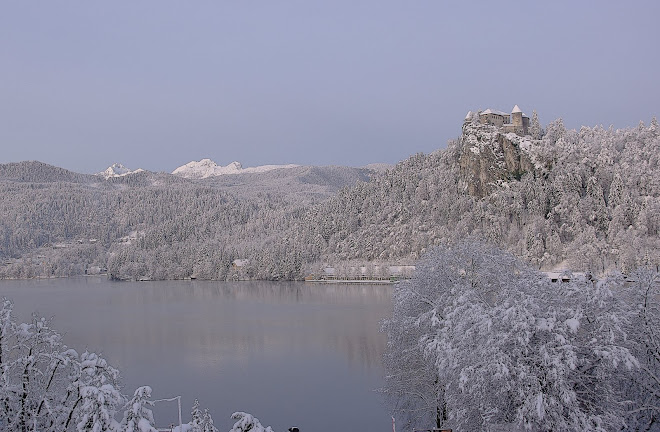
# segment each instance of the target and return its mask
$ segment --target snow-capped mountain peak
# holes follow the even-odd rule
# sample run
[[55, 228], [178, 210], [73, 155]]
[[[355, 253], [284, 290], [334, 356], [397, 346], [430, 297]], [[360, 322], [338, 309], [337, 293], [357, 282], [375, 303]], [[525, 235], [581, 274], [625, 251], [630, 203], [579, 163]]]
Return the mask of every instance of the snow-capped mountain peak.
[[143, 171], [142, 169], [132, 170], [124, 166], [120, 163], [115, 163], [109, 167], [104, 171], [97, 173], [97, 175], [102, 176], [107, 179], [111, 177], [119, 177], [134, 173]]
[[262, 172], [283, 168], [290, 168], [298, 166], [293, 164], [287, 165], [267, 165], [255, 167], [243, 168], [240, 162], [235, 161], [225, 166], [221, 166], [210, 159], [203, 159], [199, 161], [192, 161], [175, 169], [172, 174], [187, 178], [194, 178], [198, 179], [223, 175]]

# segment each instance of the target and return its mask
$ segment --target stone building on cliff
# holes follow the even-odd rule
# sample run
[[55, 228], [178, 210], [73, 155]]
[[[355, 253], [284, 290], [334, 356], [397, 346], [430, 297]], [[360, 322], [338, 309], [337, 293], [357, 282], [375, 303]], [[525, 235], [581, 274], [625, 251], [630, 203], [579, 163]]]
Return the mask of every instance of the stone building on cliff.
[[[478, 113], [479, 122], [482, 124], [492, 125], [502, 129], [506, 133], [513, 132], [520, 136], [528, 135], [528, 131], [530, 119], [516, 104], [510, 114], [500, 111], [491, 109], [487, 109]], [[473, 116], [472, 112], [468, 112], [465, 121], [471, 121]]]

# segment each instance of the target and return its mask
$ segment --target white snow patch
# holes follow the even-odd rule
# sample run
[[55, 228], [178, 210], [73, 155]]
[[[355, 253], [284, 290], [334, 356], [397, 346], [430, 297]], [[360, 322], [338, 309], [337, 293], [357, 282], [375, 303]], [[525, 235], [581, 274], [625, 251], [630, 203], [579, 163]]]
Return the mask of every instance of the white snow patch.
[[541, 421], [545, 416], [544, 401], [543, 394], [539, 393], [537, 396], [536, 401], [536, 410], [537, 416]]
[[114, 163], [104, 171], [98, 174], [108, 177], [121, 176], [131, 172], [132, 171], [119, 163]]
[[249, 265], [249, 259], [235, 259], [232, 263], [234, 267], [240, 268]]
[[554, 325], [553, 320], [544, 318], [539, 318], [536, 324], [537, 329], [541, 331], [551, 331], [554, 327]]
[[101, 176], [107, 179], [113, 177], [120, 177], [144, 171], [143, 169], [132, 170], [126, 167], [119, 163], [115, 163], [109, 167], [104, 171], [98, 173], [95, 175]]
[[566, 326], [574, 333], [577, 333], [577, 331], [579, 327], [579, 320], [575, 318], [570, 318], [565, 321]]

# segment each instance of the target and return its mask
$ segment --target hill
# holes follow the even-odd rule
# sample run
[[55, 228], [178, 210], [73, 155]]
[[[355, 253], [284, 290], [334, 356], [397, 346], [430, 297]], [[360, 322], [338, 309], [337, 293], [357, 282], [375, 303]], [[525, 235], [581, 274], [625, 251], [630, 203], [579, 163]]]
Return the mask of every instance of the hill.
[[36, 161], [27, 161], [18, 163], [0, 164], [0, 180], [5, 181], [28, 182], [38, 183], [57, 182], [80, 183], [92, 183], [96, 181], [95, 177], [91, 175], [77, 173], [61, 168]]
[[369, 261], [378, 260], [413, 262], [431, 246], [470, 236], [479, 237], [507, 249], [542, 269], [559, 267], [599, 273], [614, 268], [626, 271], [644, 263], [660, 265], [660, 244], [658, 238], [660, 223], [660, 131], [655, 118], [647, 128], [641, 122], [639, 127], [619, 130], [582, 127], [580, 131], [566, 130], [560, 119], [549, 124], [542, 138], [537, 140], [504, 133], [494, 126], [482, 125], [476, 119], [464, 124], [462, 135], [445, 149], [429, 155], [415, 155], [371, 182], [348, 189], [311, 211], [314, 230], [324, 241], [320, 251], [321, 260], [329, 262], [347, 260]]
[[267, 244], [277, 244], [276, 238], [301, 211], [304, 206], [311, 205], [332, 195], [339, 189], [360, 180], [367, 180], [373, 171], [365, 169], [342, 167], [301, 167], [193, 180], [165, 173], [142, 171], [114, 177], [77, 174], [42, 163], [24, 162], [0, 166], [0, 213], [0, 277], [13, 278], [64, 276], [102, 272], [109, 267], [118, 278], [184, 278], [192, 276], [209, 279], [225, 278], [235, 259], [256, 254]]

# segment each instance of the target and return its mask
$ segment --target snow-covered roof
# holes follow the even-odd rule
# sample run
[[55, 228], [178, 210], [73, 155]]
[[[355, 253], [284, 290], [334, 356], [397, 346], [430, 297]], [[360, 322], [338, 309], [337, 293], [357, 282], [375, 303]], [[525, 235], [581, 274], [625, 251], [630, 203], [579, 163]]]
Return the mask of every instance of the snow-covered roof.
[[472, 115], [472, 111], [468, 111], [466, 115], [465, 120], [469, 120], [470, 119]]
[[495, 110], [493, 110], [489, 108], [489, 109], [486, 110], [480, 113], [480, 115], [491, 114], [493, 114], [503, 116], [509, 116], [509, 114], [501, 111]]
[[512, 111], [512, 113], [522, 113], [522, 111], [519, 107], [518, 105], [515, 105]]
[[523, 111], [522, 116], [523, 117], [529, 118]]

